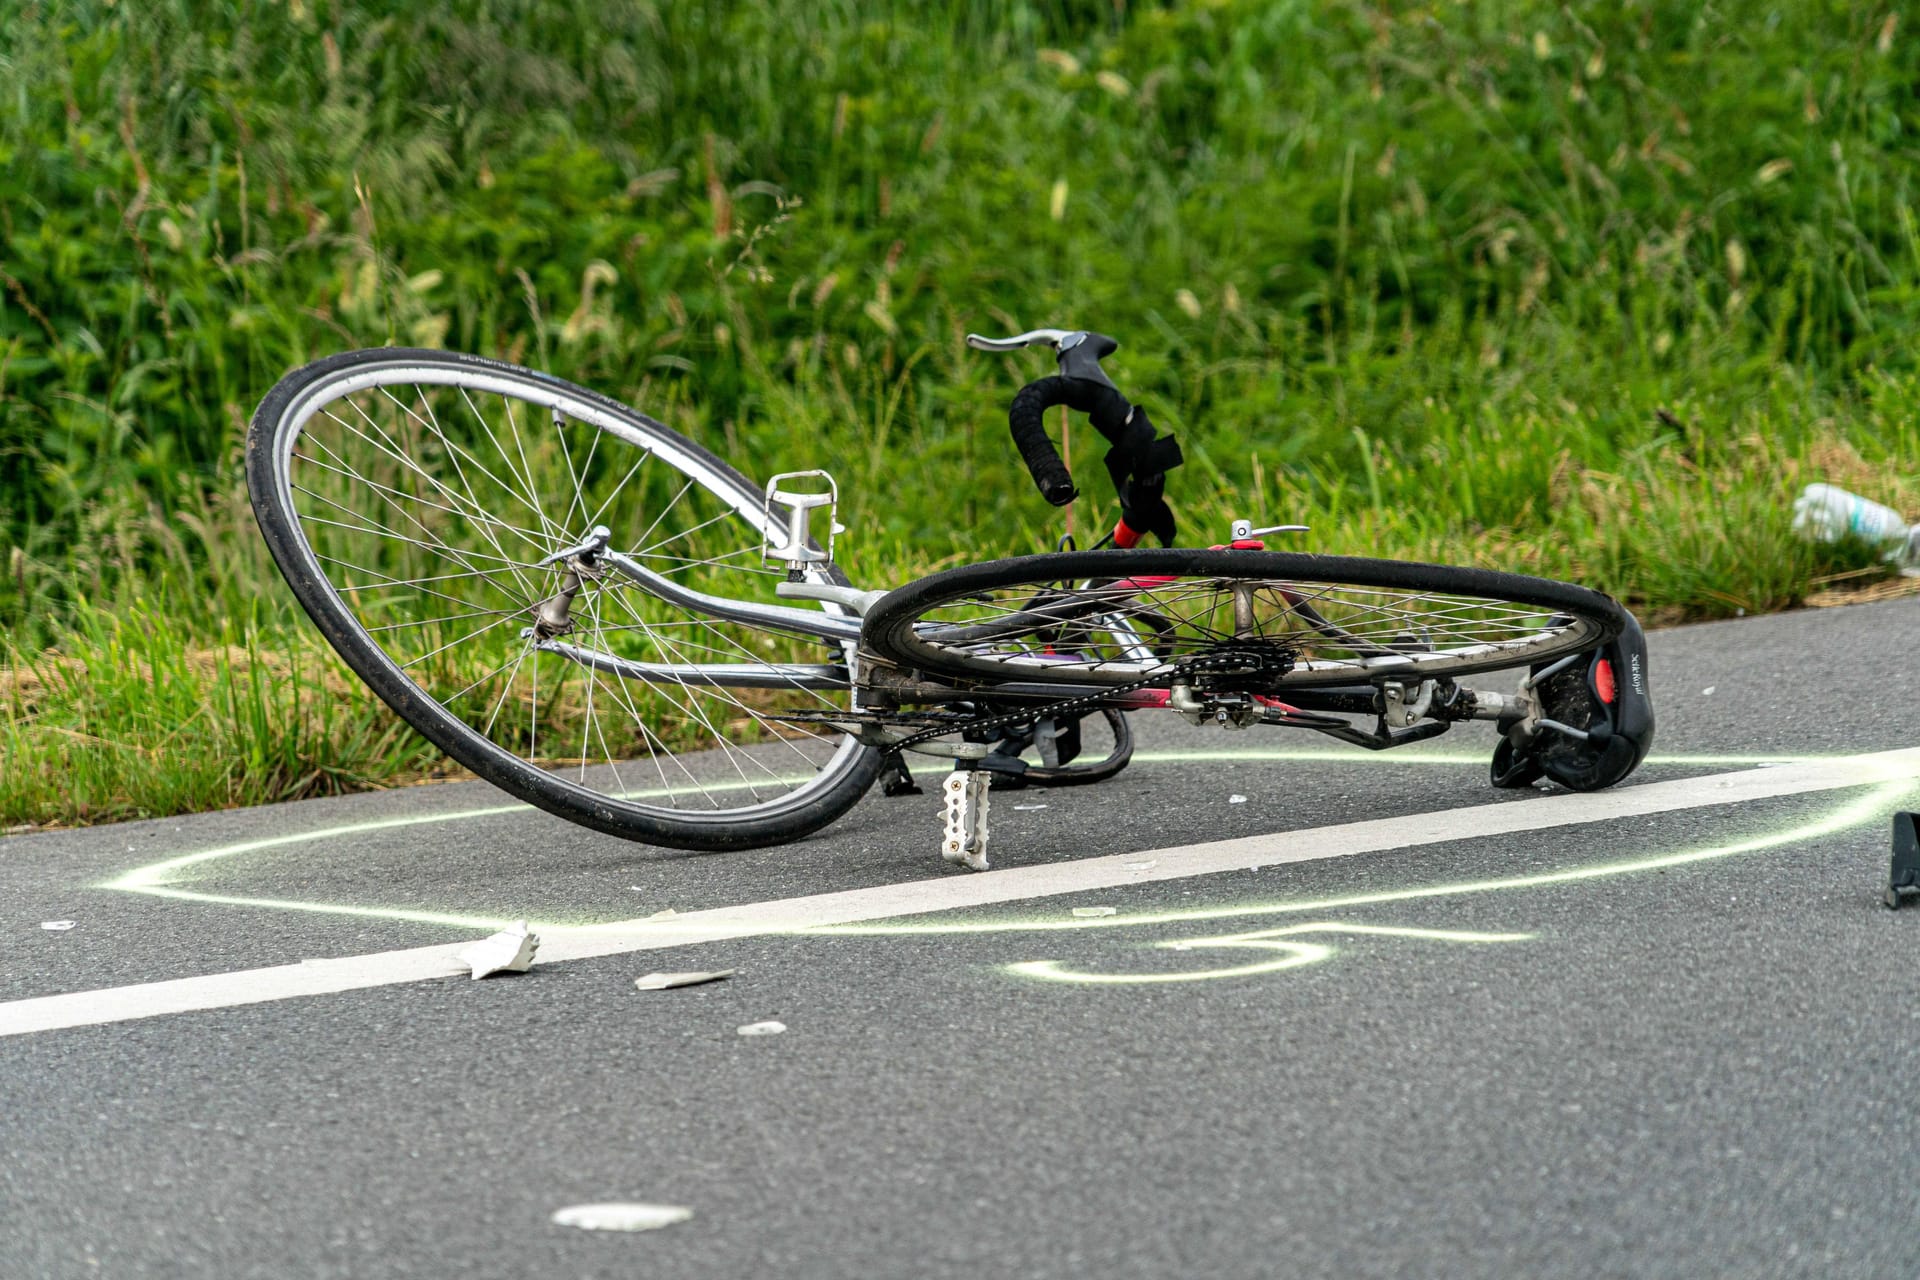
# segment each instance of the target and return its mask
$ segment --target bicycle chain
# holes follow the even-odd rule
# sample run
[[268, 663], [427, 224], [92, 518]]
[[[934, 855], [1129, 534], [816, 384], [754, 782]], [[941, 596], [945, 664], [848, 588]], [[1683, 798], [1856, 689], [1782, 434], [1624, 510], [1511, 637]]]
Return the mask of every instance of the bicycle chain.
[[904, 751], [923, 742], [957, 733], [980, 732], [1050, 718], [1096, 707], [1109, 699], [1163, 683], [1171, 684], [1216, 666], [1227, 666], [1253, 659], [1256, 671], [1278, 670], [1282, 675], [1293, 668], [1293, 654], [1254, 649], [1231, 649], [1218, 651], [1177, 662], [1169, 669], [1132, 682], [1094, 693], [1022, 710], [979, 718], [970, 722], [930, 729], [908, 736], [887, 749], [894, 751]]

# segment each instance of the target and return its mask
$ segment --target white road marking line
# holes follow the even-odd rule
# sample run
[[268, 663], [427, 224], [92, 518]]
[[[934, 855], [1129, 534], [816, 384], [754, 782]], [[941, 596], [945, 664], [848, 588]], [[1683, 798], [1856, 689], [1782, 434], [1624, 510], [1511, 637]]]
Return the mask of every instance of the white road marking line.
[[[1707, 776], [1585, 794], [1564, 794], [1287, 832], [1111, 855], [1058, 864], [958, 875], [686, 913], [667, 920], [639, 919], [603, 925], [545, 931], [540, 958], [548, 963], [971, 908], [1135, 884], [1543, 830], [1920, 778], [1920, 747]], [[470, 943], [460, 942], [0, 1003], [0, 1037], [465, 975], [455, 955]]]

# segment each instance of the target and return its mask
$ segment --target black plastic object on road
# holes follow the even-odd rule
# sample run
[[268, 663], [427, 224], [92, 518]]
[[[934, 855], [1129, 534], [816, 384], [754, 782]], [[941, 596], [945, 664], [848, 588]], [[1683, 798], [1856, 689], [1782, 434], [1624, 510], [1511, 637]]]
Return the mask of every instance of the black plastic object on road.
[[1920, 894], [1920, 813], [1898, 812], [1893, 815], [1892, 850], [1890, 881], [1884, 895], [1886, 907], [1898, 910], [1906, 894]]
[[884, 795], [888, 797], [923, 794], [922, 788], [915, 782], [899, 751], [895, 750], [884, 755], [880, 777]]

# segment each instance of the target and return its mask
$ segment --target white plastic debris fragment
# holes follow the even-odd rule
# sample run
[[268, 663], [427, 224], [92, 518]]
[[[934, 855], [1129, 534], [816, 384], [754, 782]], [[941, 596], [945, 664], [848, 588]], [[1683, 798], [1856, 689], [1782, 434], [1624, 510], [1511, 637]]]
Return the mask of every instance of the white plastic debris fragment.
[[570, 1206], [554, 1212], [551, 1221], [556, 1224], [590, 1230], [617, 1231], [641, 1231], [657, 1229], [689, 1220], [694, 1215], [691, 1209], [679, 1206], [632, 1203], [601, 1203]]
[[1711, 696], [1715, 693], [1717, 686], [1708, 686], [1702, 690], [1702, 696]]
[[1884, 560], [1909, 567], [1920, 566], [1920, 525], [1909, 526], [1902, 513], [1835, 486], [1819, 483], [1807, 485], [1793, 504], [1793, 528], [1812, 540], [1832, 542], [1850, 536], [1880, 547]]
[[1125, 864], [1125, 869], [1131, 872], [1140, 873], [1150, 870], [1157, 865], [1157, 860], [1149, 859]]
[[527, 921], [522, 920], [458, 953], [456, 959], [472, 968], [472, 978], [479, 979], [505, 972], [525, 972], [532, 967], [540, 939], [531, 932]]
[[1077, 918], [1093, 918], [1117, 915], [1117, 908], [1110, 906], [1090, 906], [1072, 908], [1072, 915]]
[[786, 1025], [778, 1021], [769, 1020], [737, 1027], [737, 1034], [744, 1037], [759, 1037], [776, 1035], [784, 1033], [787, 1029]]
[[1031, 804], [1017, 804], [1012, 807], [1016, 812], [1027, 812], [1043, 810], [1049, 807], [1047, 803], [1033, 803]]
[[40, 926], [43, 930], [55, 932], [63, 932], [73, 929], [77, 923], [72, 920], [51, 920], [42, 922]]
[[1230, 795], [1228, 802], [1231, 804], [1243, 804], [1248, 802], [1248, 797], [1242, 794], [1235, 793]]
[[651, 972], [635, 980], [635, 987], [642, 991], [651, 991], [698, 985], [722, 980], [732, 975], [736, 970], [728, 969], [717, 971], [693, 972]]

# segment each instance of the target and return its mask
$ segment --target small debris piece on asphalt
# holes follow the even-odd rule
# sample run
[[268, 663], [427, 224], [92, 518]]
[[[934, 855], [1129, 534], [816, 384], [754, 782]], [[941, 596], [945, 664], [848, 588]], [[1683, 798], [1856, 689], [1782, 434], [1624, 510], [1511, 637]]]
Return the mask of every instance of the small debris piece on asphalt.
[[1248, 802], [1248, 796], [1236, 793], [1230, 795], [1228, 802], [1231, 804], [1242, 804]]
[[524, 973], [532, 967], [540, 939], [530, 931], [529, 923], [523, 920], [462, 950], [456, 957], [460, 962], [469, 965], [476, 980], [504, 972]]
[[1037, 803], [1033, 804], [1017, 804], [1013, 806], [1014, 811], [1025, 812], [1044, 810], [1049, 807], [1047, 803]]
[[1072, 916], [1079, 918], [1092, 918], [1117, 915], [1117, 908], [1110, 906], [1089, 906], [1072, 908]]
[[698, 985], [723, 980], [736, 972], [732, 969], [718, 971], [696, 972], [653, 972], [636, 979], [635, 986], [639, 991], [651, 991]]
[[746, 1037], [756, 1037], [777, 1035], [783, 1033], [787, 1030], [786, 1025], [778, 1021], [769, 1020], [737, 1027], [737, 1034]]
[[671, 908], [667, 908], [653, 913], [646, 918], [649, 920], [665, 920], [674, 918], [679, 914], [676, 910]]
[[632, 1203], [602, 1203], [570, 1206], [556, 1211], [551, 1219], [554, 1224], [592, 1230], [633, 1232], [657, 1229], [689, 1220], [693, 1215], [693, 1210], [679, 1206]]
[[72, 920], [51, 920], [42, 922], [40, 926], [43, 930], [55, 932], [63, 932], [73, 929], [77, 923]]
[[1717, 686], [1708, 686], [1702, 690], [1702, 696], [1711, 696], [1716, 692]]

